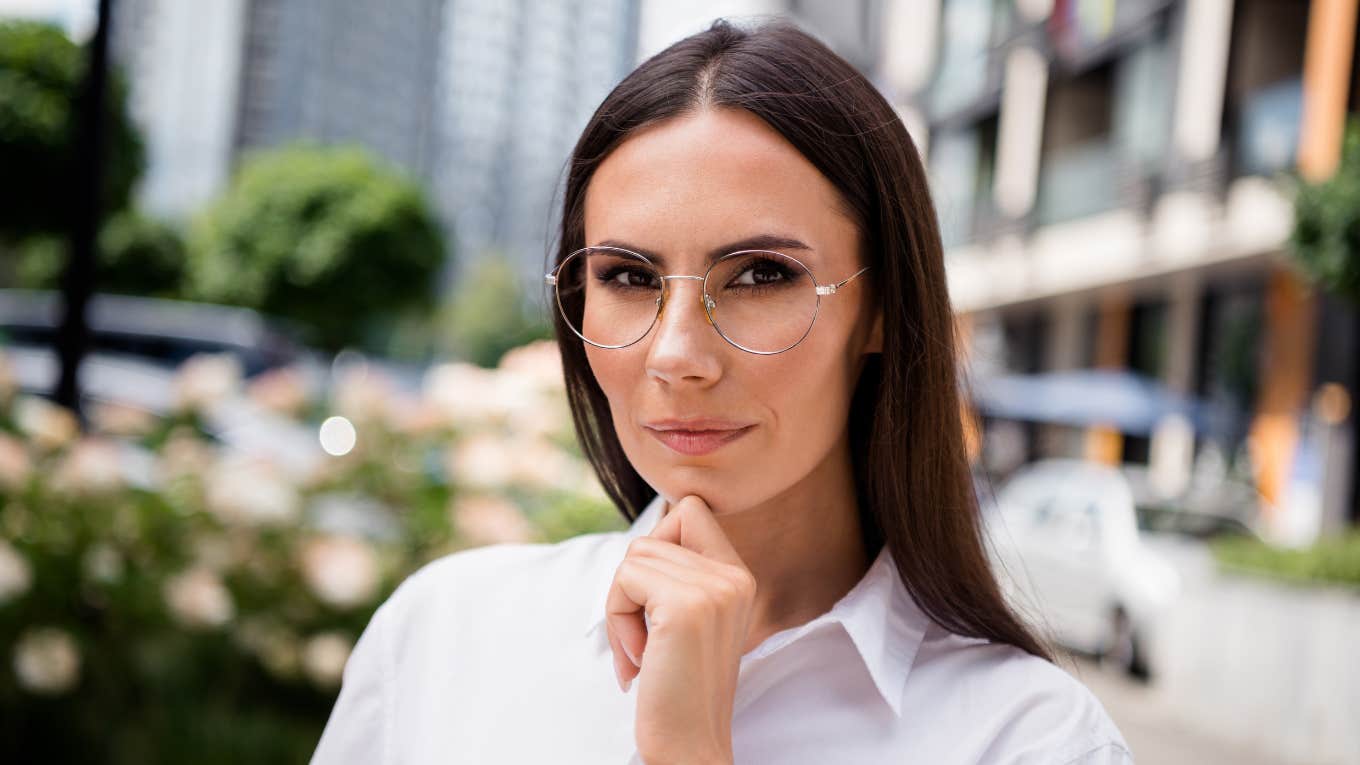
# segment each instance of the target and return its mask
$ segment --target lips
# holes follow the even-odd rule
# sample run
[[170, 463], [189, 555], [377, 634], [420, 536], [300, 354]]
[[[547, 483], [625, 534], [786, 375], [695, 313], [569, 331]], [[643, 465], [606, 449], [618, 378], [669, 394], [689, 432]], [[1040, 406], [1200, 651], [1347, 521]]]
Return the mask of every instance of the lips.
[[648, 432], [673, 451], [689, 456], [701, 456], [712, 452], [744, 436], [753, 429], [755, 425], [742, 425], [728, 421], [709, 419], [696, 419], [684, 421], [668, 420], [649, 424], [645, 426]]

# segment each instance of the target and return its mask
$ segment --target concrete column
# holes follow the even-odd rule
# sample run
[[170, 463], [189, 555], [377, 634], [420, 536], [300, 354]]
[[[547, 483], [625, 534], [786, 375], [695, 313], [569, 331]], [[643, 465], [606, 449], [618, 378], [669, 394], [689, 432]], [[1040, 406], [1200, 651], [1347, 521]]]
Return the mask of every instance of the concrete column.
[[1230, 43], [1233, 0], [1188, 0], [1185, 9], [1185, 23], [1179, 70], [1173, 134], [1176, 147], [1181, 157], [1191, 162], [1210, 159], [1218, 149]]
[[1037, 190], [1048, 74], [1048, 64], [1042, 55], [1030, 47], [1014, 48], [1007, 57], [999, 118], [993, 194], [998, 210], [1013, 219], [1023, 216], [1032, 208]]
[[1250, 429], [1249, 444], [1258, 489], [1274, 508], [1276, 515], [1266, 519], [1267, 524], [1278, 529], [1286, 521], [1281, 514], [1287, 510], [1283, 505], [1299, 436], [1298, 418], [1308, 404], [1315, 339], [1315, 302], [1307, 286], [1290, 269], [1279, 267], [1271, 274], [1266, 295], [1264, 336], [1265, 356], [1262, 363], [1260, 391]]
[[1340, 159], [1356, 30], [1358, 0], [1312, 0], [1311, 4], [1304, 67], [1303, 111], [1298, 159], [1299, 169], [1304, 178], [1315, 181], [1327, 178], [1335, 171]]
[[[1127, 367], [1130, 312], [1129, 298], [1121, 292], [1111, 292], [1101, 297], [1100, 304], [1095, 355], [1095, 367], [1105, 369], [1121, 369]], [[1116, 466], [1121, 462], [1123, 451], [1123, 436], [1116, 428], [1104, 426], [1098, 426], [1088, 429], [1086, 437], [1086, 459]]]

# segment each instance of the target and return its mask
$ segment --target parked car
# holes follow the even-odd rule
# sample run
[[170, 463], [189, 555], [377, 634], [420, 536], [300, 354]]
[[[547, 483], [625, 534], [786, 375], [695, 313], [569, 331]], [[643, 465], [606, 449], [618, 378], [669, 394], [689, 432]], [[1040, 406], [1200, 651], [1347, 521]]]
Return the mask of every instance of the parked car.
[[1069, 649], [1096, 656], [1144, 680], [1153, 673], [1149, 649], [1158, 620], [1179, 594], [1181, 583], [1175, 567], [1144, 545], [1132, 491], [1119, 469], [1096, 463], [1056, 458], [1025, 465], [997, 490], [994, 504], [984, 502], [984, 517], [992, 562], [1005, 592], [1015, 607], [1049, 629], [1056, 640]]
[[[95, 293], [86, 310], [91, 339], [91, 351], [128, 356], [173, 368], [195, 354], [230, 352], [240, 360], [247, 377], [273, 367], [295, 362], [309, 351], [294, 339], [296, 332], [277, 319], [267, 319], [256, 311], [244, 308], [193, 302]], [[60, 292], [44, 290], [0, 289], [0, 340], [6, 344], [33, 347], [52, 347], [61, 321], [63, 300]]]

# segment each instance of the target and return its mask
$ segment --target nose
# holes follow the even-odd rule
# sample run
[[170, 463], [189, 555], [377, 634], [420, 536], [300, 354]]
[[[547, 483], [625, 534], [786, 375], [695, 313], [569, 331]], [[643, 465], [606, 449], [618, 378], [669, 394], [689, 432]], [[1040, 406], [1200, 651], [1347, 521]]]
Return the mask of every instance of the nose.
[[646, 357], [646, 369], [648, 375], [672, 384], [687, 382], [709, 385], [716, 381], [721, 375], [720, 345], [726, 345], [725, 341], [719, 336], [703, 306], [703, 284], [701, 280], [674, 278], [667, 280], [664, 298]]

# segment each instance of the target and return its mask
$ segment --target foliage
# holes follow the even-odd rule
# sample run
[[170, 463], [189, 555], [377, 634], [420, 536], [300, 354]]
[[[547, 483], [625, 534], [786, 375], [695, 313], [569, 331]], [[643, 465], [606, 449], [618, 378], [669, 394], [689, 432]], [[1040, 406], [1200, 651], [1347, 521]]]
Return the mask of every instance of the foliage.
[[[74, 172], [77, 102], [85, 71], [86, 52], [66, 37], [60, 29], [48, 24], [13, 20], [0, 22], [0, 168], [4, 168], [5, 183], [0, 184], [0, 240], [18, 241], [30, 235], [59, 232], [68, 229]], [[144, 148], [126, 109], [127, 89], [121, 77], [112, 72], [106, 94], [105, 161], [101, 204], [106, 213], [123, 208], [144, 165]]]
[[1360, 586], [1360, 530], [1352, 530], [1347, 533], [1324, 537], [1309, 547], [1301, 549], [1278, 547], [1250, 537], [1220, 538], [1211, 543], [1213, 552], [1219, 562], [1229, 567], [1278, 579], [1308, 583], [1335, 583]]
[[433, 307], [436, 277], [445, 257], [442, 235], [419, 187], [392, 169], [380, 165], [365, 150], [355, 147], [324, 147], [302, 144], [255, 153], [242, 164], [225, 195], [213, 204], [191, 232], [189, 277], [196, 298], [257, 308], [270, 315], [295, 319], [312, 333], [311, 341], [330, 350], [361, 343], [372, 323], [403, 315], [426, 312]]
[[1313, 278], [1326, 288], [1354, 303], [1360, 303], [1360, 122], [1352, 122], [1347, 131], [1340, 166], [1334, 175], [1326, 181], [1301, 186], [1295, 198], [1295, 224], [1290, 239], [1290, 246], [1296, 258]]
[[[97, 242], [98, 270], [96, 278], [100, 292], [168, 298], [182, 297], [185, 274], [185, 244], [178, 230], [172, 226], [132, 210], [125, 210], [111, 216], [101, 228]], [[52, 236], [36, 236], [25, 241], [21, 248], [19, 271], [20, 286], [36, 289], [56, 289], [68, 258], [66, 240]]]
[[446, 350], [485, 367], [494, 366], [506, 351], [533, 341], [551, 337], [551, 330], [542, 315], [543, 311], [529, 300], [522, 289], [513, 267], [507, 260], [497, 257], [485, 257], [473, 266], [469, 277], [460, 285], [450, 303], [445, 309], [441, 323], [445, 330]]
[[[344, 660], [376, 608], [404, 577], [429, 560], [483, 544], [550, 541], [624, 526], [579, 455], [561, 446], [571, 435], [556, 347], [542, 343], [510, 352], [496, 371], [455, 363], [430, 368], [421, 396], [398, 391], [373, 368], [351, 367], [322, 392], [297, 368], [268, 371], [246, 384], [230, 356], [195, 357], [174, 379], [175, 407], [163, 417], [108, 404], [90, 411], [94, 433], [80, 437], [71, 414], [39, 399], [17, 395], [0, 355], [0, 740], [26, 760], [131, 763], [302, 762], [315, 747], [335, 699]], [[249, 410], [278, 432], [299, 432], [312, 444], [321, 417], [342, 416], [358, 431], [352, 450], [335, 457], [317, 451], [306, 464], [229, 445], [212, 423], [225, 411], [237, 419]]]

